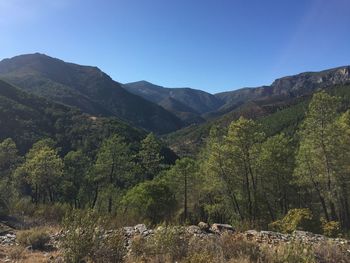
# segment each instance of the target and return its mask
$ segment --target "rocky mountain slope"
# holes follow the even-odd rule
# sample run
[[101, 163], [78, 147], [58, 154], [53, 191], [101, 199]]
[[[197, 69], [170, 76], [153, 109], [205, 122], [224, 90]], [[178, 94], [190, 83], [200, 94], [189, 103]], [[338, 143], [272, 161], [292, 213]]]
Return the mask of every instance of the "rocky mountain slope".
[[343, 66], [345, 67], [340, 67], [317, 72], [306, 72], [291, 76], [284, 77], [277, 79], [269, 86], [264, 86], [253, 88], [246, 88], [215, 94], [216, 97], [225, 102], [220, 108], [219, 111], [226, 112], [233, 109], [241, 104], [251, 100], [264, 99], [275, 97], [287, 98], [308, 95], [312, 93], [316, 90], [321, 89], [335, 85], [350, 83], [350, 66]]

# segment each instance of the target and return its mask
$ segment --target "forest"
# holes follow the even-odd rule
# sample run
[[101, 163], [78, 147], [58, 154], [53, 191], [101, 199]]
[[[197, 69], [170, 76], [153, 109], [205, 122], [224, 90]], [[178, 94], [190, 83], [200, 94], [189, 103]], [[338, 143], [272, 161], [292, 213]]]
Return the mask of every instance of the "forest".
[[[321, 234], [325, 226], [334, 226], [345, 234], [350, 228], [350, 209], [349, 205], [350, 177], [350, 167], [348, 161], [350, 157], [350, 111], [344, 111], [344, 104], [340, 98], [324, 92], [319, 92], [314, 94], [306, 109], [305, 116], [294, 132], [282, 131], [269, 136], [264, 121], [241, 117], [225, 128], [212, 127], [204, 145], [197, 156], [179, 158], [174, 162], [164, 155], [163, 144], [152, 132], [137, 142], [132, 143], [120, 134], [114, 133], [105, 139], [94, 150], [92, 145], [81, 147], [82, 143], [68, 151], [64, 152], [53, 138], [43, 138], [37, 141], [23, 154], [18, 150], [21, 146], [16, 144], [12, 138], [4, 139], [0, 145], [0, 161], [1, 181], [0, 185], [1, 215], [12, 214], [32, 216], [55, 220], [63, 219], [65, 213], [75, 209], [97, 211], [99, 215], [105, 215], [115, 219], [122, 225], [144, 222], [154, 226], [161, 223], [174, 224], [196, 224], [201, 221], [212, 223], [226, 223], [247, 228], [283, 230], [283, 219], [290, 211], [306, 209], [320, 223], [311, 230]], [[272, 120], [267, 120], [270, 129]]]

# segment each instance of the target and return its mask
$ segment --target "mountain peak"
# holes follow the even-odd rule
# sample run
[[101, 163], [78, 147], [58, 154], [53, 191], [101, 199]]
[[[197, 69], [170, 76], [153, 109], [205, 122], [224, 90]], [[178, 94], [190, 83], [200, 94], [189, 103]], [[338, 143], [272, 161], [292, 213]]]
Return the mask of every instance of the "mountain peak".
[[0, 77], [8, 82], [37, 95], [43, 96], [54, 101], [79, 108], [83, 111], [94, 115], [111, 116], [115, 116], [136, 126], [158, 133], [164, 133], [172, 131], [182, 127], [182, 122], [174, 115], [167, 111], [163, 108], [125, 90], [119, 83], [114, 81], [106, 74], [96, 67], [86, 66], [70, 63], [39, 53], [34, 53], [14, 57], [0, 62]]

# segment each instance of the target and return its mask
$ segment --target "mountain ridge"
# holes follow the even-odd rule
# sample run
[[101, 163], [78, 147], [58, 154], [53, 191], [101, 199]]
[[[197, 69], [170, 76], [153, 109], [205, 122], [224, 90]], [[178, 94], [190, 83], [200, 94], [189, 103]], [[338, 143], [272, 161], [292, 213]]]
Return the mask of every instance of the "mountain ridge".
[[174, 115], [163, 108], [136, 95], [130, 93], [123, 88], [120, 83], [115, 81], [108, 75], [96, 67], [84, 66], [68, 62], [39, 53], [22, 55], [8, 59], [5, 59], [0, 62], [0, 78], [20, 88], [32, 93], [52, 100], [57, 102], [76, 107], [89, 114], [107, 116], [115, 116], [135, 126], [161, 134], [176, 130], [182, 127], [183, 123]]

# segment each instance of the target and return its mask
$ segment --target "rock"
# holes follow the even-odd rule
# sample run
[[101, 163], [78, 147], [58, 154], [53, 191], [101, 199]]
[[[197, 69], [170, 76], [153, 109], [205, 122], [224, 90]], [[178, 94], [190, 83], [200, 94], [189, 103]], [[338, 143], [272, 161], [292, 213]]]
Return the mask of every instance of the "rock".
[[202, 231], [199, 226], [192, 225], [187, 227], [186, 226], [186, 230], [189, 234], [193, 235], [197, 235], [202, 234]]
[[134, 235], [135, 234], [134, 227], [123, 227], [123, 230], [125, 234], [125, 236], [130, 237]]
[[254, 230], [249, 230], [245, 232], [245, 234], [248, 239], [252, 239], [252, 238], [257, 236], [258, 235], [258, 231]]
[[139, 225], [135, 225], [134, 228], [135, 232], [141, 234], [147, 231], [147, 228], [145, 224], [137, 224]]
[[201, 230], [207, 232], [208, 232], [210, 227], [209, 224], [208, 224], [204, 222], [200, 222], [199, 221], [198, 226], [200, 229]]
[[211, 227], [210, 229], [212, 232], [220, 234], [224, 232], [229, 232], [233, 233], [235, 231], [233, 227], [231, 225], [227, 224], [222, 224], [214, 223]]

